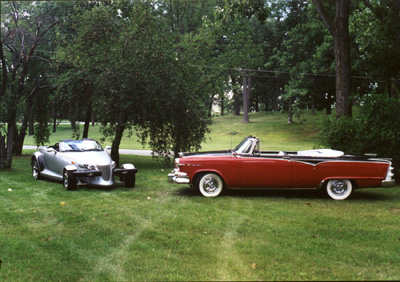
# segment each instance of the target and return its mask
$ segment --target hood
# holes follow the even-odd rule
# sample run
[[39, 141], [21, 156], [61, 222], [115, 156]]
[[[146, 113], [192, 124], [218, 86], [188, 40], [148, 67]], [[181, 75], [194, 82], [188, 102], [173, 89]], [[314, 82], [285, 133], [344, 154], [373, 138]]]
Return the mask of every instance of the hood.
[[88, 164], [97, 165], [101, 166], [110, 165], [112, 161], [110, 156], [104, 151], [90, 151], [88, 152], [72, 152], [60, 153], [60, 156], [64, 157], [81, 164]]

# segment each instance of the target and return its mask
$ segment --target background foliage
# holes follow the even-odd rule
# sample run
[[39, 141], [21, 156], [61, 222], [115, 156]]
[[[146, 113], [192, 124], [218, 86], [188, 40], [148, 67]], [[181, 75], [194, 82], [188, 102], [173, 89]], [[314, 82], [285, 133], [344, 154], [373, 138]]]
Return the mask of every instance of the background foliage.
[[365, 98], [362, 102], [363, 106], [359, 108], [359, 112], [355, 114], [353, 118], [345, 118], [337, 119], [334, 117], [326, 118], [323, 126], [320, 135], [322, 145], [344, 151], [349, 154], [362, 155], [369, 153], [376, 153], [378, 157], [392, 157], [395, 170], [395, 179], [399, 180], [400, 172], [400, 120], [398, 117], [400, 106], [400, 101], [392, 99], [379, 95], [372, 95]]

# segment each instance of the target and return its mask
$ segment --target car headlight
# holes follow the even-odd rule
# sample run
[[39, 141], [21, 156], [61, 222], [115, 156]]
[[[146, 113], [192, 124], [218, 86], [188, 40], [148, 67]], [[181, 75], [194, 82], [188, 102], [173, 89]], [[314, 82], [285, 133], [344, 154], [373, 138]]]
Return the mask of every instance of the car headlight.
[[112, 161], [111, 163], [111, 167], [113, 170], [116, 166], [116, 165], [115, 161]]

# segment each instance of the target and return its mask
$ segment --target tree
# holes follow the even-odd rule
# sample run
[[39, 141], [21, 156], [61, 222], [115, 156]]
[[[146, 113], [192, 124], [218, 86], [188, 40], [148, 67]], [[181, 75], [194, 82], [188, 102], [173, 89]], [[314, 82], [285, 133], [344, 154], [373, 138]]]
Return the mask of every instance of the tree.
[[351, 72], [350, 51], [349, 26], [350, 3], [349, 0], [335, 0], [335, 12], [334, 16], [328, 6], [332, 5], [331, 1], [325, 2], [321, 0], [312, 0], [315, 6], [324, 23], [332, 36], [334, 48], [336, 73], [336, 108], [337, 116], [339, 117], [352, 115], [352, 107], [350, 81]]
[[[59, 58], [71, 67], [61, 76], [66, 79], [58, 82], [60, 93], [71, 93], [67, 90], [79, 86], [78, 79], [91, 82], [93, 109], [97, 119], [102, 125], [102, 133], [112, 141], [111, 155], [115, 163], [119, 162], [118, 150], [123, 134], [129, 133], [134, 126], [141, 141], [150, 144], [151, 148], [161, 156], [167, 158], [171, 157], [170, 151], [177, 153], [182, 150], [194, 150], [198, 149], [210, 122], [208, 113], [210, 86], [217, 78], [213, 75], [204, 74], [201, 69], [192, 67], [193, 62], [203, 62], [208, 56], [207, 46], [208, 34], [182, 33], [179, 27], [178, 34], [171, 32], [168, 20], [169, 15], [163, 10], [163, 6], [156, 6], [150, 2], [142, 2], [132, 3], [123, 2], [113, 5], [100, 5], [89, 10], [77, 17], [76, 35], [71, 42], [58, 50]], [[66, 84], [69, 80], [71, 87]]]
[[331, 75], [334, 71], [334, 59], [332, 43], [332, 37], [324, 27], [322, 22], [316, 18], [316, 12], [313, 6], [301, 1], [293, 7], [287, 7], [288, 14], [287, 18], [289, 22], [285, 29], [287, 31], [279, 49], [277, 49], [274, 55], [274, 59], [281, 70], [289, 74], [282, 99], [284, 105], [289, 114], [288, 120], [289, 124], [293, 122], [293, 114], [300, 118], [301, 110], [304, 109], [321, 110], [326, 108], [328, 114], [331, 106], [331, 99], [329, 99], [335, 86], [334, 80]]
[[[11, 168], [13, 153], [21, 154], [28, 122], [36, 94], [42, 89], [50, 87], [43, 84], [50, 75], [47, 71], [49, 59], [43, 54], [38, 55], [37, 48], [47, 43], [46, 38], [47, 33], [58, 23], [58, 19], [40, 13], [42, 7], [40, 3], [9, 2], [5, 3], [1, 3], [2, 16], [1, 39], [1, 47], [0, 58], [2, 66], [2, 76], [0, 97], [1, 113], [0, 120], [1, 124], [0, 155], [0, 169], [7, 168]], [[21, 126], [19, 131], [17, 125], [17, 115], [22, 114]], [[38, 71], [39, 66], [44, 62], [41, 71]]]
[[388, 92], [391, 97], [396, 98], [400, 97], [400, 5], [398, 1], [394, 0], [375, 1], [363, 0], [357, 7], [351, 17], [352, 21], [350, 27], [357, 41], [357, 55], [362, 59], [359, 65], [365, 75], [373, 78], [377, 83], [376, 93], [384, 93]]
[[[242, 81], [248, 83], [249, 76], [243, 72], [252, 69], [257, 69], [262, 63], [262, 51], [261, 44], [253, 40], [252, 35], [253, 32], [250, 19], [254, 16], [264, 19], [267, 13], [264, 9], [261, 1], [246, 1], [242, 2], [238, 1], [224, 1], [221, 6], [217, 6], [215, 10], [215, 21], [209, 24], [212, 33], [216, 41], [215, 52], [216, 59], [214, 63], [229, 70], [227, 78], [231, 81], [234, 103], [234, 111], [235, 115], [240, 115], [240, 105], [242, 102], [245, 123], [249, 121], [248, 116], [250, 109], [249, 98], [250, 100], [250, 87], [243, 87]], [[246, 4], [250, 3], [256, 4], [251, 8]], [[242, 87], [242, 91], [238, 90]], [[241, 96], [245, 98], [241, 100]], [[243, 93], [240, 96], [239, 92]]]

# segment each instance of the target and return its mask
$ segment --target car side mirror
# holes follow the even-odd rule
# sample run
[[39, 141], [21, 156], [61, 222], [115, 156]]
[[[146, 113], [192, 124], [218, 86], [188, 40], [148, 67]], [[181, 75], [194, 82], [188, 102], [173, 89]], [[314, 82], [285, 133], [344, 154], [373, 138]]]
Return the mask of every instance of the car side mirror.
[[107, 145], [105, 149], [106, 151], [111, 150], [111, 147]]
[[47, 148], [47, 152], [49, 153], [53, 153], [52, 152], [56, 153], [56, 150], [53, 148]]

